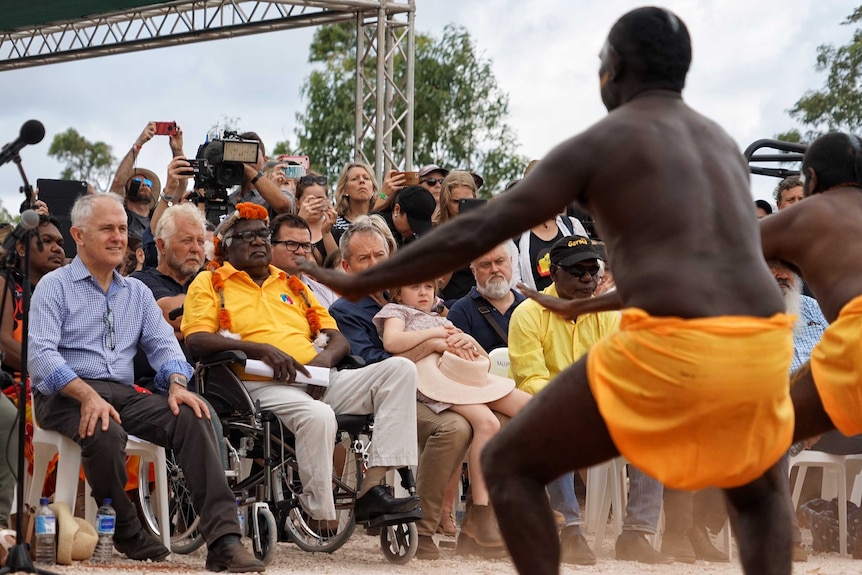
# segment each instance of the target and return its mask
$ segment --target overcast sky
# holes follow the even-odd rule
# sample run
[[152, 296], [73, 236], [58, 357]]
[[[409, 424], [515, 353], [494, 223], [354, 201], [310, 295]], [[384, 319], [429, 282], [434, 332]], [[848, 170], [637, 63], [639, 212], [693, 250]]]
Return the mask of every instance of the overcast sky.
[[[46, 155], [54, 135], [72, 127], [91, 141], [108, 142], [119, 160], [149, 120], [176, 120], [184, 129], [187, 154], [193, 155], [209, 129], [223, 117], [239, 118], [240, 129], [257, 131], [270, 149], [278, 140], [294, 139], [295, 113], [304, 107], [298, 91], [310, 68], [306, 61], [313, 29], [302, 29], [139, 52], [0, 73], [0, 145], [17, 137], [21, 125], [32, 117], [45, 123], [46, 139], [21, 151], [23, 164], [30, 179], [59, 177], [61, 166]], [[521, 154], [539, 159], [556, 144], [600, 119], [606, 112], [598, 95], [598, 53], [615, 19], [642, 3], [623, 0], [530, 0], [417, 0], [416, 30], [434, 36], [449, 22], [467, 26], [480, 52], [491, 60], [499, 84], [510, 96], [510, 121], [521, 143]], [[691, 106], [722, 124], [742, 150], [756, 139], [767, 138], [795, 126], [785, 111], [807, 90], [821, 88], [826, 76], [815, 71], [816, 47], [824, 43], [845, 44], [852, 36], [852, 27], [839, 25], [853, 9], [854, 2], [802, 0], [680, 0], [661, 3], [686, 21], [693, 38], [693, 61], [684, 96]], [[23, 197], [17, 192], [22, 182], [13, 163], [0, 166], [0, 201], [14, 214]], [[162, 174], [170, 156], [166, 139], [157, 137], [143, 148], [137, 164]], [[770, 199], [774, 178], [753, 177], [753, 196]], [[345, 163], [352, 150], [344, 150]]]

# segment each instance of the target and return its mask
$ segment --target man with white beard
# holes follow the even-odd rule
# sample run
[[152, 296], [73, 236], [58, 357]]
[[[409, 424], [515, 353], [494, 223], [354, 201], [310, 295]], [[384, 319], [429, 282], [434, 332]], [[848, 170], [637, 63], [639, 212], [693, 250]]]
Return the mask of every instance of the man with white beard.
[[810, 360], [811, 350], [820, 340], [824, 331], [828, 326], [828, 322], [823, 315], [817, 301], [813, 298], [803, 294], [803, 282], [800, 276], [795, 273], [778, 260], [769, 261], [769, 266], [782, 292], [787, 308], [788, 314], [795, 315], [797, 319], [794, 328], [794, 353], [791, 365], [791, 373]]
[[[772, 260], [767, 262], [779, 286], [786, 304], [787, 313], [797, 317], [793, 334], [794, 351], [790, 372], [794, 372], [809, 361], [812, 350], [819, 341], [828, 324], [816, 300], [803, 294], [803, 282], [801, 277], [778, 260]], [[792, 515], [793, 560], [797, 562], [807, 561], [807, 553], [801, 544], [801, 536], [795, 511]], [[791, 446], [790, 453], [796, 453], [805, 447], [811, 446], [818, 438], [813, 438], [804, 442], [800, 442]], [[779, 461], [785, 475], [789, 475], [789, 459], [787, 454]], [[839, 433], [834, 431], [825, 435]]]
[[470, 268], [476, 280], [476, 284], [467, 295], [455, 302], [447, 317], [456, 327], [469, 334], [487, 351], [508, 346], [508, 327], [512, 313], [519, 304], [525, 300], [524, 296], [513, 290], [512, 265], [515, 248], [511, 241], [501, 244], [472, 262]]

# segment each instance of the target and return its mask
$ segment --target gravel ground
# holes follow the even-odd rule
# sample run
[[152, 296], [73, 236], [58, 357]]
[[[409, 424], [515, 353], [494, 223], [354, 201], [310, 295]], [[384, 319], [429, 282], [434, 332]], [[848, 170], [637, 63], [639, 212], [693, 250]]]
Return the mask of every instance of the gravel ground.
[[[378, 538], [367, 536], [358, 529], [348, 543], [333, 554], [313, 554], [304, 552], [290, 543], [280, 543], [273, 560], [266, 572], [270, 574], [305, 573], [340, 575], [391, 573], [426, 575], [474, 574], [478, 575], [515, 574], [515, 569], [509, 560], [482, 560], [470, 557], [456, 557], [454, 553], [454, 539], [442, 538], [442, 557], [435, 561], [421, 561], [414, 559], [406, 565], [400, 566], [389, 563], [382, 554]], [[715, 575], [740, 575], [742, 571], [736, 559], [732, 563], [724, 564], [699, 562], [693, 565], [680, 564], [652, 566], [613, 560], [612, 538], [606, 537], [602, 550], [598, 554], [598, 564], [591, 567], [561, 567], [561, 574], [596, 575], [621, 575], [648, 573], [674, 575], [706, 574]], [[162, 575], [186, 575], [191, 572], [204, 572], [205, 550], [201, 549], [190, 555], [172, 555], [168, 561], [158, 564], [130, 562], [116, 555], [113, 565], [99, 567], [82, 564], [52, 567], [57, 574], [82, 575], [96, 572], [135, 575], [154, 573]], [[794, 563], [794, 574], [839, 575], [856, 575], [862, 571], [862, 562], [840, 557], [833, 553], [812, 555], [807, 563]]]

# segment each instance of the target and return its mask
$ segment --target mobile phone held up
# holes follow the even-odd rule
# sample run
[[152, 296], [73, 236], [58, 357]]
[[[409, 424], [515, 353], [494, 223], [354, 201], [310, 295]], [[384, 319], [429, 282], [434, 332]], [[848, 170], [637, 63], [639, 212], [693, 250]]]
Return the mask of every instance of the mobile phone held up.
[[479, 198], [478, 199], [472, 198], [465, 199], [461, 199], [458, 201], [459, 211], [459, 215], [469, 211], [479, 208], [487, 203], [487, 200]]
[[156, 129], [155, 135], [162, 135], [171, 136], [177, 134], [177, 125], [175, 121], [169, 122], [161, 122], [155, 121]]

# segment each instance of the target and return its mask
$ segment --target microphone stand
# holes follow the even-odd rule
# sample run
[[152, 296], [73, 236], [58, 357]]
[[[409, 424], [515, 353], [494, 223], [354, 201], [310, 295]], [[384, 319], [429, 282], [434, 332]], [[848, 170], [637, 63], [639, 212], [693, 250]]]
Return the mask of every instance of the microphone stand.
[[[30, 557], [28, 545], [25, 541], [24, 525], [24, 486], [25, 464], [24, 460], [26, 425], [25, 426], [28, 372], [27, 368], [28, 352], [29, 311], [31, 290], [30, 281], [31, 237], [39, 232], [38, 227], [26, 231], [22, 238], [24, 242], [23, 281], [23, 307], [20, 381], [18, 385], [18, 441], [16, 509], [17, 518], [16, 525], [16, 544], [9, 549], [6, 566], [0, 569], [0, 575], [17, 572], [35, 573], [41, 575], [58, 575], [57, 573], [41, 568], [35, 567]], [[23, 169], [19, 154], [13, 158], [25, 183], [20, 190], [27, 194], [27, 201], [32, 204], [32, 190]]]
[[[33, 194], [33, 189], [29, 182], [22, 165], [20, 154], [16, 154], [11, 160], [15, 163], [22, 178], [24, 185], [19, 188], [20, 192], [25, 194], [25, 201], [20, 210], [22, 212], [28, 209], [34, 209]], [[29, 276], [29, 269], [25, 273]]]

